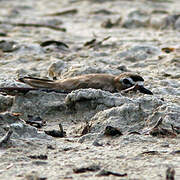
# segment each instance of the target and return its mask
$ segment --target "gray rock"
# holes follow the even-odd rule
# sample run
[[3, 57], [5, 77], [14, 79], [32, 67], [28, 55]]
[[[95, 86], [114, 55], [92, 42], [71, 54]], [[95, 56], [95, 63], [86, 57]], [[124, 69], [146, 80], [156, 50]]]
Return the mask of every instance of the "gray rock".
[[[105, 110], [101, 111], [94, 116], [90, 121], [92, 125], [91, 128], [91, 132], [81, 137], [80, 137], [78, 142], [82, 143], [94, 140], [94, 143], [99, 143], [99, 141], [101, 145], [103, 138], [104, 140], [104, 131], [107, 126], [111, 126], [119, 129], [119, 131], [126, 135], [120, 137], [121, 144], [125, 145], [134, 142], [145, 142], [152, 141], [152, 142], [156, 141], [151, 137], [147, 137], [136, 135], [128, 135], [125, 133], [134, 131], [137, 132], [143, 132], [147, 131], [147, 127], [148, 125], [153, 126], [157, 121], [159, 117], [163, 116], [166, 112], [166, 111], [158, 112], [160, 113], [155, 113], [153, 114], [154, 109], [155, 109], [162, 105], [163, 103], [162, 101], [156, 98], [152, 98], [152, 99], [148, 97], [145, 98], [141, 97], [142, 98], [134, 99], [134, 102], [130, 103], [125, 103], [121, 106], [115, 107]], [[166, 121], [165, 124], [167, 123]]]
[[180, 104], [178, 105], [173, 104], [169, 103], [166, 108], [165, 112], [167, 116], [165, 120], [165, 123], [169, 125], [173, 125], [179, 127], [180, 127], [180, 113], [179, 108], [180, 110]]
[[114, 107], [110, 109], [102, 111], [96, 114], [91, 120], [93, 122], [93, 126], [92, 127], [91, 132], [96, 132], [94, 133], [100, 132], [104, 130], [106, 126], [110, 126], [114, 127], [119, 128], [122, 133], [123, 133], [127, 131], [139, 131], [144, 128], [145, 124], [145, 119], [146, 119], [148, 115], [147, 112], [146, 112], [133, 103], [126, 103], [120, 107]]
[[[70, 93], [67, 95], [59, 93], [52, 92], [48, 93], [42, 91], [30, 92], [24, 95], [19, 95], [15, 97], [13, 105], [11, 109], [12, 112], [19, 112], [23, 114], [23, 119], [26, 119], [28, 115], [41, 116], [39, 117], [48, 119], [53, 118], [53, 120], [57, 119], [58, 121], [75, 122], [84, 122], [89, 121], [93, 124], [91, 129], [91, 133], [98, 133], [102, 134], [104, 130], [107, 125], [112, 126], [119, 129], [123, 133], [127, 131], [142, 131], [148, 124], [152, 126], [156, 123], [159, 118], [165, 115], [169, 116], [165, 120], [165, 124], [169, 123], [179, 126], [178, 122], [179, 114], [178, 110], [179, 106], [175, 107], [175, 104], [169, 105], [158, 98], [152, 96], [148, 96], [134, 97], [132, 99], [125, 97], [118, 93], [112, 93], [96, 89], [80, 89]], [[90, 135], [86, 137], [90, 139], [94, 139], [96, 137], [94, 135]], [[79, 142], [83, 142], [87, 138], [85, 137], [79, 140]]]
[[0, 112], [3, 112], [9, 110], [13, 103], [13, 98], [10, 96], [6, 96], [0, 95]]
[[50, 139], [50, 137], [43, 132], [38, 132], [37, 128], [33, 127], [29, 125], [27, 125], [23, 123], [19, 123], [21, 122], [17, 123], [14, 123], [10, 125], [10, 127], [13, 131], [13, 137], [18, 138], [35, 138], [46, 139]]
[[[129, 126], [129, 130], [139, 130], [145, 127], [145, 122], [153, 113], [154, 109], [158, 108], [163, 105], [163, 101], [155, 97], [146, 96], [132, 99], [125, 97], [118, 93], [114, 94], [100, 90], [91, 89], [81, 90], [76, 90], [66, 96], [65, 101], [66, 105], [71, 109], [75, 109], [74, 110], [75, 115], [78, 120], [94, 122], [93, 123], [97, 124], [92, 127], [92, 132], [99, 133], [104, 130], [107, 125], [113, 126], [117, 128], [123, 128], [123, 132]], [[157, 121], [160, 115], [156, 114], [151, 118], [153, 123]], [[122, 124], [118, 124], [119, 121], [122, 121]], [[130, 120], [128, 120], [128, 115]], [[93, 118], [90, 120], [91, 116]], [[141, 121], [143, 122], [138, 122]]]
[[[25, 68], [21, 68], [16, 71], [16, 75], [18, 79], [22, 77], [28, 76], [35, 77], [40, 77], [40, 72], [37, 72], [36, 69], [31, 70], [23, 69]], [[22, 82], [21, 85], [22, 86], [24, 86]], [[26, 86], [27, 88], [27, 85]]]
[[117, 107], [113, 107], [109, 109], [103, 110], [97, 113], [92, 117], [90, 121], [92, 125], [91, 128], [91, 133], [88, 134], [81, 137], [79, 140], [80, 143], [87, 141], [95, 140], [95, 139], [99, 141], [103, 138], [104, 131], [107, 126], [111, 126], [117, 128], [124, 134], [127, 132], [133, 132], [131, 131], [142, 132], [146, 132], [148, 131], [147, 127], [153, 127], [161, 116], [163, 119], [162, 127], [163, 127], [172, 131], [171, 126], [172, 124], [175, 128], [180, 126], [180, 114], [179, 110], [180, 106], [179, 105], [171, 104], [167, 104], [167, 102], [163, 102], [163, 101], [155, 97], [152, 97], [146, 96], [144, 97], [134, 98], [131, 102], [125, 103], [122, 105]]
[[176, 14], [172, 15], [168, 15], [168, 16], [164, 18], [164, 24], [163, 29], [171, 28], [175, 28], [175, 24], [178, 19], [180, 16], [179, 14]]
[[43, 54], [44, 54], [44, 50], [43, 49], [40, 45], [36, 44], [21, 44], [21, 45], [18, 51], [16, 52], [20, 55], [26, 55], [27, 53], [31, 53], [35, 55], [38, 54], [36, 55]]
[[[48, 93], [41, 91], [33, 91], [28, 93], [24, 95], [18, 95], [15, 97], [13, 105], [11, 109], [11, 112], [19, 112], [23, 114], [22, 118], [27, 119], [28, 114], [29, 115], [38, 116], [42, 118], [42, 119], [49, 115], [52, 117], [59, 117], [61, 120], [62, 116], [62, 115], [66, 109], [66, 107], [64, 103], [64, 100], [66, 95], [65, 94], [57, 93], [54, 92]], [[60, 112], [63, 111], [62, 113]], [[61, 117], [60, 115], [61, 113]]]
[[65, 54], [70, 52], [70, 50], [64, 46], [62, 45], [63, 46], [59, 46], [52, 44], [50, 45], [49, 45], [45, 47], [43, 47], [43, 48], [46, 53], [50, 53], [55, 52]]
[[[75, 103], [79, 103], [83, 102], [84, 108], [86, 105], [85, 101], [89, 101], [87, 104], [87, 106], [92, 105], [92, 108], [95, 104], [95, 106], [100, 105], [102, 105], [106, 107], [112, 107], [119, 106], [125, 103], [126, 102], [131, 102], [131, 100], [125, 97], [121, 96], [121, 94], [115, 93], [113, 94], [109, 92], [100, 90], [98, 89], [82, 89], [74, 91], [67, 95], [67, 96], [65, 99], [65, 101], [66, 105], [71, 106], [73, 105], [74, 106], [77, 104]], [[74, 108], [78, 109], [78, 106]]]
[[44, 133], [42, 133], [38, 132], [37, 128], [31, 126], [24, 123], [24, 121], [19, 118], [19, 117], [11, 115], [10, 113], [2, 113], [4, 114], [0, 114], [0, 133], [1, 135], [4, 134], [6, 128], [6, 131], [9, 127], [13, 132], [12, 137], [15, 138], [36, 138], [45, 139], [49, 139], [51, 138]]
[[125, 103], [131, 102], [130, 98], [124, 97], [117, 93], [113, 94], [105, 91], [93, 89], [82, 89], [71, 92], [67, 95], [65, 94], [52, 92], [48, 93], [41, 91], [35, 91], [29, 92], [24, 95], [20, 95], [20, 94], [15, 97], [13, 105], [10, 112], [18, 112], [22, 113], [23, 119], [27, 119], [28, 115], [38, 116], [42, 118], [42, 119], [46, 118], [50, 119], [50, 118], [62, 120], [72, 120], [73, 122], [77, 120], [80, 121], [84, 121], [88, 120], [92, 117], [98, 112], [105, 109], [121, 105]]
[[0, 87], [19, 87], [17, 86], [25, 87], [26, 86], [27, 88], [27, 85], [21, 84], [23, 83], [18, 82], [11, 78], [6, 79], [4, 78], [0, 80]]
[[162, 105], [162, 101], [157, 98], [146, 96], [138, 98], [131, 100], [130, 98], [122, 96], [121, 94], [117, 93], [112, 94], [112, 93], [96, 89], [82, 89], [71, 92], [67, 95], [61, 93], [37, 91], [28, 92], [27, 94], [23, 95], [18, 95], [15, 97], [13, 105], [10, 112], [19, 112], [23, 114], [23, 119], [26, 119], [28, 115], [38, 116], [43, 119], [48, 117], [48, 119], [50, 118], [62, 120], [83, 121], [83, 122], [88, 121], [98, 112], [110, 108], [120, 106], [124, 104], [135, 103], [136, 106], [152, 113], [153, 109], [158, 107]]
[[139, 45], [132, 47], [132, 48], [118, 54], [117, 53], [117, 57], [121, 59], [122, 58], [128, 61], [135, 62], [140, 60], [144, 60], [148, 58], [150, 58], [159, 54], [160, 54], [160, 49], [156, 47], [148, 45]]
[[165, 22], [164, 18], [165, 20], [165, 15], [161, 15], [157, 14], [159, 15], [155, 14], [157, 15], [153, 15], [150, 20], [150, 26], [156, 29], [163, 29], [161, 28], [165, 27], [166, 22]]
[[0, 50], [2, 50], [4, 52], [12, 52], [18, 49], [19, 49], [19, 47], [15, 41], [11, 41], [1, 40], [0, 43]]
[[178, 30], [180, 30], [180, 18], [179, 16], [175, 23], [174, 28]]
[[172, 104], [170, 105], [157, 98], [152, 98], [147, 96], [146, 98], [142, 97], [135, 99], [130, 103], [124, 103], [122, 106], [118, 107], [114, 107], [110, 109], [105, 110], [98, 113], [90, 120], [93, 124], [91, 129], [91, 133], [99, 133], [103, 132], [106, 126], [112, 126], [116, 128], [119, 128], [121, 132], [132, 131], [137, 131], [142, 132], [144, 127], [146, 129], [147, 125], [152, 127], [157, 121], [160, 117], [163, 117], [163, 125], [166, 127], [171, 128], [171, 124], [175, 126], [179, 127], [180, 115], [179, 110], [180, 106], [176, 106]]
[[78, 142], [81, 143], [83, 143], [85, 141], [91, 141], [97, 138], [99, 134], [97, 133], [90, 133], [88, 134], [87, 134], [79, 138]]
[[75, 122], [75, 120], [76, 120], [85, 122], [90, 120], [96, 113], [105, 109], [111, 108], [112, 107], [119, 106], [125, 103], [126, 102], [130, 102], [131, 100], [125, 97], [124, 97], [117, 93], [118, 94], [112, 94], [112, 93], [100, 90], [92, 89], [82, 89], [71, 92], [70, 95], [69, 93], [65, 99], [65, 103], [70, 111], [71, 108], [71, 116]]
[[160, 99], [156, 97], [146, 96], [142, 97], [134, 98], [134, 102], [138, 104], [140, 108], [146, 109], [144, 110], [151, 112], [148, 114], [151, 114], [153, 110], [165, 104], [164, 103], [161, 99]]
[[122, 27], [127, 28], [132, 28], [147, 27], [149, 24], [150, 17], [148, 13], [144, 11], [140, 10], [136, 10], [131, 12], [130, 12], [125, 20], [122, 25]]

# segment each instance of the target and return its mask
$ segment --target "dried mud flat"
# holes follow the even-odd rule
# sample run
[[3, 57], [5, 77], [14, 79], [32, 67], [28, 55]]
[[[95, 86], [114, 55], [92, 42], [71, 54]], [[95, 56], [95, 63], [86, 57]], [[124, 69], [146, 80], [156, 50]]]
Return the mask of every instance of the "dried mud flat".
[[[51, 1], [45, 0], [0, 0], [0, 87], [28, 87], [16, 81], [19, 77], [28, 76], [48, 78], [65, 78], [83, 74], [96, 73], [104, 73], [118, 75], [124, 72], [135, 72], [143, 76], [145, 80], [145, 86], [152, 90], [153, 96], [130, 92], [125, 94], [113, 93], [92, 89], [83, 89], [74, 91], [68, 94], [55, 92], [30, 91], [25, 94], [16, 92], [11, 96], [4, 93], [0, 95], [0, 146], [0, 179], [54, 180], [59, 179], [149, 179], [159, 180], [164, 179], [180, 179], [180, 48], [179, 42], [180, 34], [180, 14], [179, 10], [180, 4], [179, 0], [111, 0], [71, 0], [61, 1], [55, 0]], [[58, 130], [52, 132], [60, 137], [51, 137], [52, 130]], [[64, 128], [59, 131], [59, 124]]]

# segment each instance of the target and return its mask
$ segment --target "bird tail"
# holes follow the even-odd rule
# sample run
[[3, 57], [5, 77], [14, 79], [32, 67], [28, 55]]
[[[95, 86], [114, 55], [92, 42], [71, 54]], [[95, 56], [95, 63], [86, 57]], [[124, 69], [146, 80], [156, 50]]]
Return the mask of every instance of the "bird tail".
[[29, 85], [36, 88], [46, 88], [50, 89], [54, 88], [54, 83], [56, 83], [52, 80], [43, 79], [30, 77], [22, 77], [24, 78], [19, 78], [18, 81]]

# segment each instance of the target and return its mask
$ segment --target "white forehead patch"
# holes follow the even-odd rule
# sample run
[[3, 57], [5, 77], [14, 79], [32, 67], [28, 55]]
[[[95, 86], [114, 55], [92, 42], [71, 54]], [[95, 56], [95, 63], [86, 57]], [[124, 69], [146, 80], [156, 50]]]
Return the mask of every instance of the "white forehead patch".
[[142, 81], [137, 81], [136, 84], [140, 85], [138, 86], [143, 86], [144, 84], [144, 82]]

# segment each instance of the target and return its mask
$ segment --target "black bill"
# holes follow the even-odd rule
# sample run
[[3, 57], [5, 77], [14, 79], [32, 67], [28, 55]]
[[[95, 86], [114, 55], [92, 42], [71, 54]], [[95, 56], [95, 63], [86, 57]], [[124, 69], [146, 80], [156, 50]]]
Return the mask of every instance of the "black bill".
[[145, 88], [143, 87], [145, 86], [138, 86], [138, 90], [142, 93], [152, 95], [154, 94], [149, 90]]

